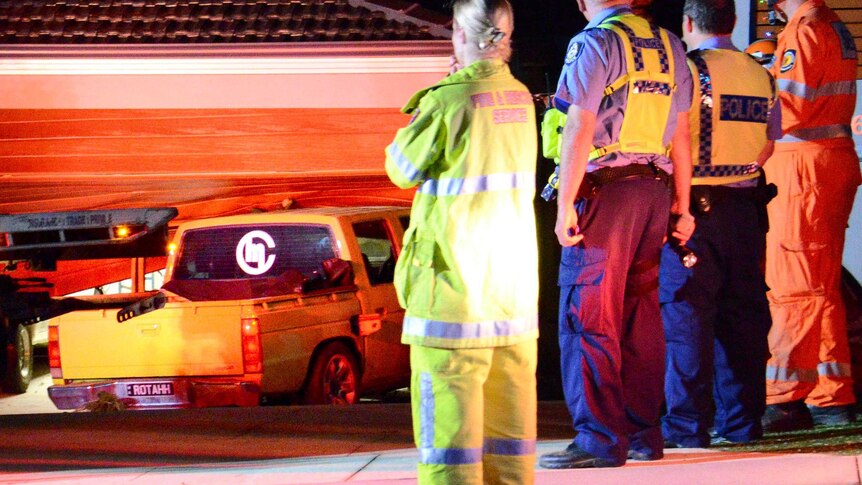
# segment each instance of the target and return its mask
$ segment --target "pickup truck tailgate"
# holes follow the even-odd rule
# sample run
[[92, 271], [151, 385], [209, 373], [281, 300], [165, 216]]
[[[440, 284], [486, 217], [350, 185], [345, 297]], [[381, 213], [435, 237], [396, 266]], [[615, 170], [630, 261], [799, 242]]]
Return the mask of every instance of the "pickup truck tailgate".
[[212, 376], [243, 375], [243, 366], [240, 306], [215, 303], [178, 303], [174, 302], [160, 309], [120, 323], [116, 318], [117, 310], [95, 310], [74, 312], [54, 319], [59, 328], [59, 341], [63, 378], [67, 380], [208, 375]]

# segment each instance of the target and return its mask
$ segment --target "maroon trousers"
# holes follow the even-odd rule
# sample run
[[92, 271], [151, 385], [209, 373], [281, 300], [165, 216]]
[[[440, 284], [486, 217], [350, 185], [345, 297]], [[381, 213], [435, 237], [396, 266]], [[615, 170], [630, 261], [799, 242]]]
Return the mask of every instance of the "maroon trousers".
[[613, 182], [601, 188], [593, 199], [577, 201], [580, 229], [585, 238], [578, 246], [563, 248], [559, 279], [561, 294], [559, 321], [559, 335], [564, 393], [577, 433], [575, 443], [582, 449], [598, 457], [624, 462], [629, 449], [649, 454], [661, 453], [663, 445], [659, 419], [663, 395], [663, 380], [665, 364], [665, 343], [657, 293], [659, 263], [663, 238], [667, 230], [671, 195], [663, 182], [651, 178]]

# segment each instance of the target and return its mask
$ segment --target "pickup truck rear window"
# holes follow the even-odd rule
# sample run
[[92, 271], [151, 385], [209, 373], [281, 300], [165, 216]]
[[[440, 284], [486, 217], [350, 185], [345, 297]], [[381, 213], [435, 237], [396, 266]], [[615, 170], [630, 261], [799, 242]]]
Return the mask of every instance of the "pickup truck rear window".
[[180, 256], [174, 270], [173, 280], [235, 280], [278, 277], [288, 272], [298, 272], [307, 279], [321, 273], [323, 261], [336, 257], [332, 234], [328, 226], [304, 224], [274, 224], [249, 226], [228, 226], [191, 230], [184, 233], [180, 248]]

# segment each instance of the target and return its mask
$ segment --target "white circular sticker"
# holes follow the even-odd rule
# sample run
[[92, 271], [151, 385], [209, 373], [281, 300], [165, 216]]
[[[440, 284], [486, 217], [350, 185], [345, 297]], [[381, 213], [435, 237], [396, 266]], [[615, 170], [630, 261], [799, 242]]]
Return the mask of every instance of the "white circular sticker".
[[276, 257], [275, 254], [266, 255], [266, 248], [272, 249], [276, 246], [273, 238], [266, 232], [259, 230], [254, 230], [244, 235], [240, 240], [236, 249], [236, 259], [238, 264], [243, 271], [250, 275], [260, 275], [266, 272], [273, 266]]

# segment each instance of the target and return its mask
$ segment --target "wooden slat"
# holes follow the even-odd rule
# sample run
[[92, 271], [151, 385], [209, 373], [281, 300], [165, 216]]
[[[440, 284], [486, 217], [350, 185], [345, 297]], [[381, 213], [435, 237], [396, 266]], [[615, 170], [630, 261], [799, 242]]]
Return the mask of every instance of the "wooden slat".
[[[862, 9], [859, 4], [859, 0], [826, 0], [825, 2], [827, 6], [836, 11], [857, 10]], [[758, 2], [756, 10], [759, 11], [767, 11], [766, 2]]]
[[215, 110], [0, 110], [0, 166], [4, 167], [0, 183], [0, 213], [161, 206], [177, 206], [181, 213], [176, 222], [216, 215], [247, 212], [253, 209], [279, 209], [285, 199], [295, 200], [297, 205], [409, 204], [412, 192], [395, 188], [384, 173], [384, 151], [398, 129], [407, 124], [410, 118], [394, 109], [296, 110], [286, 109]]
[[178, 207], [180, 215], [173, 223], [220, 215], [247, 213], [253, 209], [271, 210], [280, 209], [286, 198], [295, 201], [294, 206], [369, 205], [408, 205], [413, 192], [397, 189], [388, 179], [381, 166], [379, 173], [374, 174], [354, 175], [337, 173], [302, 176], [254, 174], [216, 177], [186, 174], [157, 177], [142, 174], [119, 177], [105, 176], [81, 177], [59, 174], [33, 179], [12, 176], [0, 178], [0, 213], [167, 206]]
[[862, 22], [862, 8], [857, 8], [855, 9], [836, 10], [836, 14], [850, 27], [853, 23], [854, 24]]
[[859, 0], [826, 0], [826, 5], [833, 9], [860, 9]]
[[773, 26], [765, 25], [758, 25], [756, 28], [756, 38], [761, 39], [771, 36], [768, 34], [771, 33], [773, 38], [778, 35], [779, 29]]
[[[756, 32], [757, 38], [763, 38], [767, 36], [767, 34], [771, 32], [773, 36], [777, 36], [782, 29], [778, 27], [767, 24], [760, 24], [756, 26]], [[862, 41], [862, 24], [860, 24], [855, 27], [854, 38], [858, 46], [860, 41]]]
[[[857, 49], [860, 53], [856, 63], [860, 66], [857, 69], [857, 79], [862, 79], [862, 5], [859, 0], [826, 0], [826, 4], [835, 11], [838, 16], [844, 21], [848, 29], [854, 37]], [[755, 19], [755, 30], [756, 38], [766, 38], [768, 34], [777, 35], [781, 28], [769, 25], [767, 21], [767, 10], [764, 5], [758, 4], [758, 7], [753, 14]]]
[[[758, 28], [762, 27], [775, 29], [779, 31], [783, 29], [783, 25], [773, 26], [769, 24], [765, 14], [765, 12], [759, 12], [755, 20], [755, 24]], [[843, 20], [848, 29], [854, 37], [858, 37], [862, 36], [862, 20], [850, 22], [843, 18]], [[862, 10], [852, 12], [853, 15], [862, 18]]]
[[394, 124], [405, 124], [409, 118], [395, 109], [204, 109], [195, 110], [163, 109], [95, 110], [65, 110], [59, 109], [27, 110], [2, 110], [0, 121], [0, 138], [6, 139], [40, 137], [107, 137], [177, 135], [246, 135], [253, 134], [333, 132], [342, 133], [368, 133], [388, 129]]
[[356, 170], [374, 168], [375, 164], [382, 166], [385, 146], [392, 140], [393, 131], [389, 134], [347, 135], [338, 133], [313, 135], [289, 134], [266, 136], [214, 136], [176, 137], [61, 139], [49, 140], [27, 140], [3, 142], [0, 160], [4, 173], [54, 172], [137, 173], [204, 172], [259, 172], [278, 171], [311, 172], [318, 170]]
[[5, 173], [60, 172], [104, 173], [239, 172], [311, 172], [323, 170], [382, 170], [384, 150], [398, 129], [406, 124], [409, 118], [395, 110], [364, 110], [109, 110], [0, 110], [0, 162]]
[[[862, 6], [860, 6], [859, 0], [827, 0], [826, 3], [845, 23], [850, 23], [859, 22], [858, 17], [860, 11], [862, 11]], [[769, 10], [763, 5], [759, 4], [756, 10], [757, 19], [765, 18], [766, 13]]]

